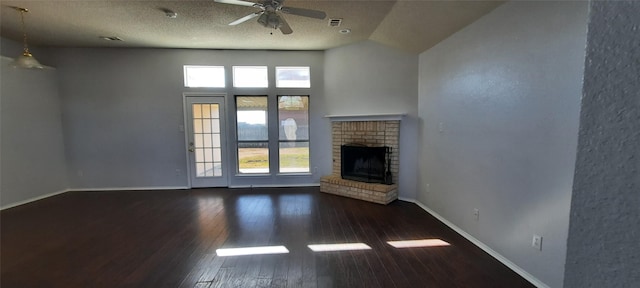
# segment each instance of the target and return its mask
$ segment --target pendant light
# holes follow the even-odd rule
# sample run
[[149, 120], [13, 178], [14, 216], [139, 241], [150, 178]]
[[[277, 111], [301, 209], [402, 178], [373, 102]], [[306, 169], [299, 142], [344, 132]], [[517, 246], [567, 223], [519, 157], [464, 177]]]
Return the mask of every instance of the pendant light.
[[21, 17], [21, 21], [23, 36], [23, 51], [22, 55], [18, 56], [10, 65], [17, 68], [36, 69], [41, 69], [46, 68], [41, 64], [37, 61], [29, 51], [27, 41], [26, 24], [25, 26], [24, 15], [25, 13], [30, 12], [25, 8], [16, 7], [12, 7], [20, 13]]

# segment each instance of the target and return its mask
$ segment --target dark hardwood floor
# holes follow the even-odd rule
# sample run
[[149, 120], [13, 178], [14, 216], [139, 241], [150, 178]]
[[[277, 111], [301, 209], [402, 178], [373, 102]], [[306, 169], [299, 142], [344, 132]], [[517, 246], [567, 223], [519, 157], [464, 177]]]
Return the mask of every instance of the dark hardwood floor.
[[[2, 211], [0, 215], [1, 235], [1, 288], [17, 287], [534, 287], [531, 284], [412, 203], [396, 201], [386, 206], [320, 193], [318, 188], [264, 188], [260, 189], [204, 189], [164, 191], [71, 192]], [[217, 248], [283, 245], [291, 252], [285, 254], [220, 257], [216, 253]], [[371, 246], [371, 250], [332, 252], [313, 252], [306, 245], [361, 242]], [[437, 238], [448, 242], [451, 246], [396, 249], [385, 242], [392, 240], [411, 240]]]

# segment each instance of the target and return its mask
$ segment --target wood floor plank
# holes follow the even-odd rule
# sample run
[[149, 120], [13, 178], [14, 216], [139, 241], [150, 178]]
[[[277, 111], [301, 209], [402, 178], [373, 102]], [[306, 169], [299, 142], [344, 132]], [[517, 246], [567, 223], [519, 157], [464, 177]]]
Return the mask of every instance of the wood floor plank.
[[[320, 287], [534, 287], [530, 283], [412, 203], [396, 201], [387, 206], [321, 193], [314, 187], [297, 188], [231, 189], [224, 188], [153, 191], [70, 192], [1, 211], [0, 240], [0, 287], [199, 287]], [[223, 257], [216, 254], [216, 249], [284, 245], [290, 252], [285, 254], [234, 256]], [[397, 249], [385, 243], [391, 240], [407, 240], [435, 238], [449, 242], [451, 246], [441, 247]], [[330, 244], [360, 242], [370, 246], [372, 250], [354, 251], [313, 252], [306, 246], [310, 244]]]

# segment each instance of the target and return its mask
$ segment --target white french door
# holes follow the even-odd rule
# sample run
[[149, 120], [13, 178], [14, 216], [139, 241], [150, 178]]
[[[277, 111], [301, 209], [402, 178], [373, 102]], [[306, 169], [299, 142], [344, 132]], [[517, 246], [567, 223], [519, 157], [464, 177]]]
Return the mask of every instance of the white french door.
[[185, 96], [185, 121], [187, 128], [187, 144], [190, 180], [191, 187], [223, 187], [228, 186], [228, 173], [226, 169], [227, 166], [225, 129], [224, 96]]

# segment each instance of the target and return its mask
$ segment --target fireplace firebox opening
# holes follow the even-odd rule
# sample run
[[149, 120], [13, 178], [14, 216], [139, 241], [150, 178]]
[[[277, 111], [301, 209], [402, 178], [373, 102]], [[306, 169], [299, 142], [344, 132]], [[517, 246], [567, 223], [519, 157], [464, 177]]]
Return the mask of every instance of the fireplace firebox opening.
[[363, 182], [372, 183], [393, 184], [390, 167], [391, 147], [386, 146], [380, 147], [370, 147], [363, 145], [351, 144], [341, 145], [341, 177], [345, 179]]

